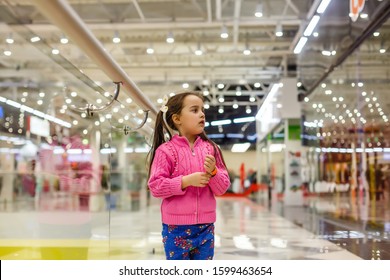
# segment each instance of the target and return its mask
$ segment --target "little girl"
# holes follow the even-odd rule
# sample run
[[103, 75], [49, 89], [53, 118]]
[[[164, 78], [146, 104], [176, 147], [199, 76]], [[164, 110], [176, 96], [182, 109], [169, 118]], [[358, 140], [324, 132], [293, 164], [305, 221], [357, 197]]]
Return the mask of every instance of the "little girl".
[[[214, 223], [216, 219], [216, 201], [215, 196], [224, 194], [230, 185], [228, 173], [220, 150], [215, 143], [208, 139], [204, 131], [205, 123], [205, 115], [203, 105], [203, 95], [197, 92], [185, 92], [176, 95], [165, 101], [156, 119], [153, 143], [150, 153], [150, 162], [148, 186], [154, 197], [162, 198], [161, 210], [163, 227], [162, 234], [165, 253], [167, 259], [201, 260], [212, 259], [214, 255]], [[178, 131], [178, 135], [174, 135], [173, 130]], [[165, 142], [166, 137], [170, 140]]]

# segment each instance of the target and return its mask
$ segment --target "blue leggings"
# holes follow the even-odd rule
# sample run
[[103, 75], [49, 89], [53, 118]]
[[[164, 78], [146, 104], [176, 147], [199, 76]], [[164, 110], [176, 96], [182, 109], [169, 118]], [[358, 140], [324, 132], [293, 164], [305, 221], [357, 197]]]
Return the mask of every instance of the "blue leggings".
[[214, 255], [214, 223], [209, 224], [187, 225], [169, 225], [163, 224], [162, 234], [164, 247], [167, 260], [212, 260]]

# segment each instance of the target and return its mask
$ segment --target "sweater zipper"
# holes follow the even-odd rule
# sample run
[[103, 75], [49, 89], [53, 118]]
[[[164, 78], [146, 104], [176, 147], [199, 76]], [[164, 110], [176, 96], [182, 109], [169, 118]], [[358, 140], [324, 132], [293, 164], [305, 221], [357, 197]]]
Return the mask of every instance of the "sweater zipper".
[[192, 156], [195, 156], [195, 146], [196, 142], [201, 138], [198, 137], [195, 141], [192, 147], [191, 146], [189, 142], [187, 143], [189, 144]]

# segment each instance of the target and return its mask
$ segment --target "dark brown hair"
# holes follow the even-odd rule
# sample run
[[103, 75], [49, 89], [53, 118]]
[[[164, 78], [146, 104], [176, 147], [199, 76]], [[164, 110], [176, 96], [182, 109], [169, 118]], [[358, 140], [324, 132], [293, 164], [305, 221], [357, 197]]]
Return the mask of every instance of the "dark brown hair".
[[[163, 112], [159, 111], [156, 118], [154, 133], [153, 138], [153, 142], [147, 158], [148, 164], [148, 179], [150, 176], [151, 166], [154, 160], [155, 152], [159, 146], [165, 142], [165, 138], [164, 133], [168, 133], [170, 140], [172, 137], [170, 130], [177, 130], [173, 121], [172, 116], [175, 114], [180, 114], [182, 110], [183, 106], [184, 100], [187, 96], [192, 95], [199, 97], [204, 102], [204, 98], [202, 93], [195, 91], [187, 91], [185, 92], [179, 93], [169, 98], [166, 105], [168, 109], [166, 113], [166, 121], [170, 129], [168, 129], [163, 119]], [[204, 130], [199, 136], [204, 140], [208, 141], [214, 148], [214, 153], [216, 156], [216, 151], [217, 149], [226, 168], [226, 165], [222, 153], [218, 146], [211, 140], [207, 136]]]

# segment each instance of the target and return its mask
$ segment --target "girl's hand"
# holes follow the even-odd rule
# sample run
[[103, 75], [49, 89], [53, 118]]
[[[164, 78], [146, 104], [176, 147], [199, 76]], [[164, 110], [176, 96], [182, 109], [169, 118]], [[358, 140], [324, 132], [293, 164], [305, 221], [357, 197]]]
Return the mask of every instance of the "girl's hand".
[[206, 157], [204, 163], [204, 167], [205, 171], [211, 175], [211, 174], [214, 170], [216, 165], [216, 161], [214, 156], [210, 155], [206, 155]]
[[188, 187], [188, 186], [201, 187], [206, 187], [210, 179], [211, 175], [205, 172], [196, 172], [182, 177], [182, 189], [184, 189]]

